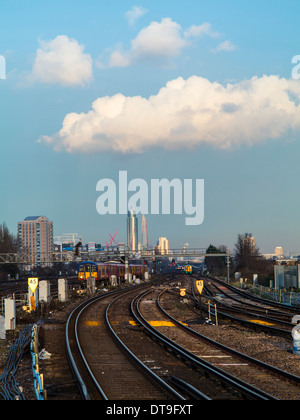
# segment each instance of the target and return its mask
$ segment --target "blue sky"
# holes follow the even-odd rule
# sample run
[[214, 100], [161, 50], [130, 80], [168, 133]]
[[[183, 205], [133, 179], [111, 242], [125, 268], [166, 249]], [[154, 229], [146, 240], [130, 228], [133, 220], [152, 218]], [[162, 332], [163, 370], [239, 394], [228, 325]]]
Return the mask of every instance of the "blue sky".
[[252, 232], [262, 253], [273, 252], [276, 246], [283, 246], [286, 252], [300, 252], [300, 227], [298, 223], [299, 196], [298, 191], [299, 170], [300, 94], [300, 80], [291, 80], [292, 57], [300, 54], [298, 27], [300, 5], [297, 0], [262, 2], [173, 0], [136, 2], [124, 0], [52, 1], [1, 0], [0, 53], [6, 60], [6, 80], [0, 80], [1, 196], [0, 222], [6, 222], [11, 231], [16, 232], [17, 222], [31, 215], [45, 215], [54, 222], [55, 235], [71, 232], [78, 232], [85, 241], [105, 242], [118, 229], [117, 241], [125, 241], [126, 223], [124, 216], [113, 215], [101, 216], [96, 212], [97, 182], [103, 178], [118, 179], [119, 170], [128, 170], [128, 179], [141, 178], [150, 183], [153, 178], [205, 179], [205, 219], [201, 226], [184, 226], [185, 215], [148, 215], [150, 244], [155, 244], [159, 236], [168, 236], [172, 248], [180, 247], [187, 242], [194, 247], [225, 244], [232, 249], [239, 233]]

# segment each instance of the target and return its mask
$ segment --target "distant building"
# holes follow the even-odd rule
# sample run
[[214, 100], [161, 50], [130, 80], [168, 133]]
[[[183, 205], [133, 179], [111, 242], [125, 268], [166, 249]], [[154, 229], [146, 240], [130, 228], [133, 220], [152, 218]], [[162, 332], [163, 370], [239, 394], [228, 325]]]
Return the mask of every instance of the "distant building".
[[149, 248], [148, 232], [147, 223], [145, 216], [143, 214], [142, 219], [141, 237], [141, 248], [144, 249], [144, 250]]
[[127, 223], [127, 245], [130, 250], [134, 252], [138, 250], [138, 220], [136, 215], [133, 210], [132, 210], [128, 212]]
[[57, 236], [53, 239], [55, 239], [55, 243], [69, 244], [73, 244], [71, 245], [74, 246], [81, 240], [80, 235], [77, 234], [79, 233], [66, 233], [60, 236]]
[[249, 246], [249, 250], [253, 253], [257, 252], [256, 251], [256, 241], [252, 233], [245, 233], [245, 234], [242, 240], [243, 240], [243, 243], [248, 245]]
[[300, 288], [300, 268], [299, 261], [286, 261], [285, 264], [275, 265], [274, 268], [275, 285], [275, 289], [290, 288]]
[[26, 217], [23, 222], [18, 222], [18, 246], [19, 252], [26, 254], [30, 254], [32, 259], [32, 264], [26, 267], [27, 271], [36, 266], [44, 267], [51, 265], [50, 262], [49, 254], [53, 252], [53, 223], [47, 217], [41, 216]]
[[283, 248], [281, 247], [276, 247], [275, 250], [276, 251], [272, 254], [263, 254], [263, 256], [265, 259], [272, 260], [283, 259], [284, 257]]
[[169, 240], [165, 237], [160, 237], [158, 243], [157, 248], [156, 246], [157, 252], [158, 254], [163, 255], [168, 255], [169, 253]]
[[278, 258], [282, 258], [284, 257], [283, 248], [278, 246], [275, 249], [275, 256]]

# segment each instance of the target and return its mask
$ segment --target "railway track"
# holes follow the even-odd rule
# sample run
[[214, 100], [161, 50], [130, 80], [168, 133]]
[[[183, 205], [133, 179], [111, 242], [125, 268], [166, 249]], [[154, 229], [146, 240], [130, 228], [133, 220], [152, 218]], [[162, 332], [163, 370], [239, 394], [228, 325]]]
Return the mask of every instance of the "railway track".
[[81, 305], [73, 311], [67, 323], [66, 338], [70, 362], [81, 389], [81, 394], [84, 399], [120, 400], [236, 400], [253, 399], [257, 400], [300, 399], [300, 378], [214, 341], [182, 323], [176, 310], [179, 294], [172, 293], [171, 286], [143, 286], [104, 294], [96, 297]]
[[[129, 295], [137, 293], [136, 289], [132, 291], [110, 293], [93, 299], [83, 304], [72, 313], [67, 323], [66, 332], [67, 351], [71, 366], [79, 385], [82, 398], [88, 400], [140, 400], [144, 399], [151, 400], [185, 400], [177, 391], [167, 384], [148, 368], [131, 352], [117, 335], [114, 330], [117, 321], [113, 319], [113, 308], [118, 308], [119, 299], [125, 299]], [[126, 327], [131, 325], [126, 323]]]
[[[291, 323], [292, 318], [298, 311], [293, 308], [288, 308], [284, 305], [279, 306], [267, 301], [257, 298], [239, 290], [218, 280], [213, 279], [209, 279], [206, 283], [205, 289], [207, 297], [217, 303], [219, 308], [219, 315], [226, 318], [230, 319], [234, 322], [242, 323], [252, 328], [259, 329], [281, 336], [286, 337], [291, 340], [291, 333], [293, 326]], [[195, 291], [193, 288], [192, 292], [195, 297]]]
[[[157, 308], [157, 297], [153, 298], [150, 297], [146, 298], [149, 293], [161, 295], [161, 292], [154, 292], [147, 292], [135, 299], [132, 303], [132, 312], [137, 322], [139, 322], [151, 337], [156, 339], [160, 343], [171, 351], [178, 357], [179, 357], [192, 368], [193, 374], [185, 368], [181, 371], [181, 375], [187, 375], [190, 382], [195, 382], [199, 390], [203, 387], [202, 392], [206, 393], [208, 399], [214, 399], [218, 400], [225, 399], [245, 399], [268, 400], [277, 400], [263, 391], [237, 378], [200, 358], [194, 353], [190, 351], [187, 347], [186, 337], [180, 339], [178, 332], [180, 325], [172, 321], [170, 326], [170, 318], [162, 314]], [[157, 327], [153, 327], [152, 322], [148, 320], [155, 314], [157, 320], [154, 324]], [[204, 382], [199, 382], [200, 377], [205, 378]], [[151, 308], [148, 307], [152, 303]]]
[[299, 312], [299, 308], [294, 307], [289, 305], [264, 299], [246, 291], [235, 287], [221, 280], [213, 278], [207, 278], [208, 282], [214, 287], [215, 287], [218, 292], [223, 291], [230, 299], [234, 301], [236, 306], [246, 306], [250, 308], [253, 308], [257, 311], [261, 310], [263, 312], [273, 314], [280, 317], [285, 318], [292, 317]]
[[[154, 332], [150, 324], [142, 316], [139, 305], [147, 305], [147, 295], [155, 292], [149, 288], [145, 291], [135, 289], [124, 292], [116, 292], [97, 297], [81, 305], [71, 314], [66, 327], [66, 340], [70, 362], [80, 387], [83, 399], [120, 400], [118, 399], [135, 400], [169, 400], [192, 399], [202, 400], [219, 399], [259, 399], [268, 400], [274, 398], [240, 380], [233, 378], [219, 369], [199, 361], [185, 349], [173, 343], [166, 337]], [[156, 318], [157, 312], [151, 313]], [[145, 335], [145, 329], [150, 336]]]
[[[196, 331], [183, 324], [182, 321], [178, 320], [162, 307], [165, 306], [160, 302], [163, 298], [164, 291], [156, 300], [156, 304], [164, 316], [176, 324], [180, 328], [197, 340], [195, 341], [190, 340], [191, 351], [199, 355], [199, 348], [201, 348], [200, 354], [210, 361], [210, 363], [219, 365], [221, 364], [223, 369], [237, 376], [243, 380], [252, 384], [256, 387], [261, 388], [270, 395], [277, 399], [300, 399], [300, 377], [294, 375], [230, 348], [210, 339]], [[164, 303], [169, 308], [174, 308], [174, 295], [165, 299]], [[183, 336], [181, 339], [183, 343], [188, 343], [188, 339]], [[229, 363], [220, 363], [220, 359], [227, 359]], [[202, 343], [200, 346], [199, 339]]]

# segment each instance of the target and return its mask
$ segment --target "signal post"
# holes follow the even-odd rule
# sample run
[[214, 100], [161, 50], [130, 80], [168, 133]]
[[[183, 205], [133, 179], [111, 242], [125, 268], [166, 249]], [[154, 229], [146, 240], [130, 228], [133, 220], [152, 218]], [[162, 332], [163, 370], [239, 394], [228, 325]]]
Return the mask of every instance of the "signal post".
[[204, 287], [204, 280], [199, 280], [197, 281], [196, 282], [196, 286], [198, 291], [200, 295], [200, 315], [202, 318], [202, 304], [201, 297]]
[[38, 303], [38, 289], [39, 279], [37, 278], [28, 278], [28, 286], [29, 288], [28, 297], [30, 309], [30, 311], [35, 311]]

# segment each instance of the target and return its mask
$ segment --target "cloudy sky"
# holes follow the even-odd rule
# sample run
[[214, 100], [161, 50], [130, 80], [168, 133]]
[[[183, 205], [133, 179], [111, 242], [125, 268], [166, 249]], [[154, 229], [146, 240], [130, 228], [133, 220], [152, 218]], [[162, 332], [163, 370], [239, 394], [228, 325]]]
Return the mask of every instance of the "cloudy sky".
[[126, 241], [126, 221], [124, 215], [98, 215], [95, 205], [101, 193], [95, 190], [100, 179], [113, 179], [118, 187], [119, 171], [128, 171], [128, 182], [136, 178], [143, 179], [150, 186], [153, 179], [187, 179], [204, 179], [205, 187], [204, 203], [205, 217], [200, 226], [185, 226], [186, 215], [148, 215], [149, 240], [153, 245], [160, 236], [168, 236], [172, 248], [178, 248], [187, 242], [194, 247], [225, 244], [232, 249], [239, 233], [252, 232], [262, 252], [273, 252], [276, 246], [283, 246], [286, 252], [300, 252], [300, 239], [298, 182], [300, 178], [299, 154], [300, 114], [300, 80], [294, 57], [300, 54], [298, 23], [300, 5], [298, 0], [286, 0], [241, 2], [234, 0], [141, 1], [136, 3], [128, 0], [46, 1], [1, 0], [0, 54], [6, 61], [6, 79], [0, 79], [1, 193], [0, 222], [6, 222], [11, 230], [16, 232], [17, 222], [31, 215], [45, 215], [54, 222], [55, 235], [72, 232], [80, 233], [83, 240], [104, 243], [118, 229], [117, 241]]

